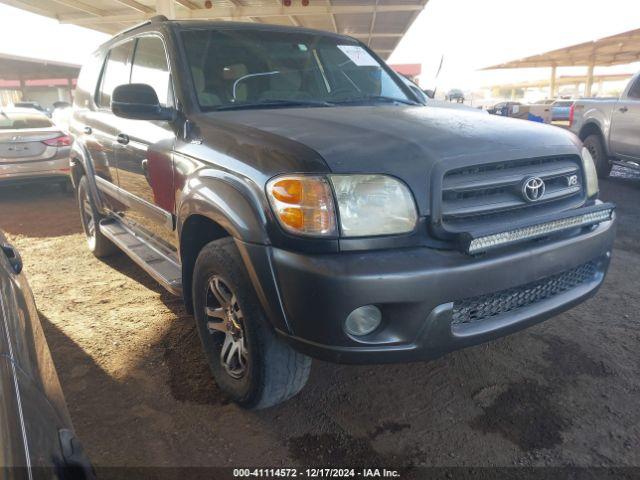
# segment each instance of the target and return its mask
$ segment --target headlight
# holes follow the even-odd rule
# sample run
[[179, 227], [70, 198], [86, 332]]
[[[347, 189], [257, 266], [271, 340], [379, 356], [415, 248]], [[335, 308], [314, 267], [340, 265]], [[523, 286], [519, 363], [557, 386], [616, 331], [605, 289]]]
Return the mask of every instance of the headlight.
[[406, 185], [397, 179], [384, 175], [330, 175], [330, 179], [334, 189], [338, 206], [341, 234], [345, 237], [354, 237], [399, 234], [412, 231], [415, 227], [417, 219], [416, 207], [411, 193]]
[[270, 204], [278, 221], [283, 228], [292, 233], [310, 236], [323, 236], [328, 237], [337, 235], [334, 204], [331, 188], [326, 178], [320, 176], [286, 175], [272, 179], [268, 183], [266, 189]]
[[585, 173], [586, 187], [586, 192], [588, 199], [597, 195], [599, 190], [597, 173], [593, 159], [588, 149], [583, 146], [581, 158], [582, 157], [583, 168]]

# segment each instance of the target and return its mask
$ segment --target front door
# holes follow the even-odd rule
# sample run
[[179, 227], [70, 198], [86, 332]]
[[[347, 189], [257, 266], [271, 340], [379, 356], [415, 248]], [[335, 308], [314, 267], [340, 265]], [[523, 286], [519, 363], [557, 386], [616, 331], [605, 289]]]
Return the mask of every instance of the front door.
[[626, 159], [632, 159], [636, 160], [640, 159], [640, 75], [631, 84], [627, 91], [623, 94], [620, 100], [615, 106], [611, 116], [610, 137], [610, 145], [614, 156]]
[[110, 107], [111, 94], [117, 85], [128, 82], [130, 69], [130, 61], [134, 43], [130, 40], [112, 47], [107, 55], [95, 100], [97, 109], [86, 113], [85, 121], [81, 128], [95, 171], [97, 185], [103, 202], [110, 210], [117, 211], [120, 203], [117, 193], [118, 177], [117, 179], [116, 152], [115, 143], [117, 132], [116, 124], [118, 119], [112, 113]]
[[[116, 142], [118, 177], [122, 200], [125, 205], [122, 215], [123, 219], [128, 225], [162, 246], [174, 250], [176, 245], [173, 229], [174, 198], [172, 153], [175, 140], [174, 126], [171, 122], [134, 120], [119, 118]], [[165, 106], [173, 106], [173, 94], [167, 58], [162, 39], [156, 34], [138, 37], [135, 47], [131, 72], [131, 83], [143, 83], [151, 86], [155, 91], [161, 104]]]

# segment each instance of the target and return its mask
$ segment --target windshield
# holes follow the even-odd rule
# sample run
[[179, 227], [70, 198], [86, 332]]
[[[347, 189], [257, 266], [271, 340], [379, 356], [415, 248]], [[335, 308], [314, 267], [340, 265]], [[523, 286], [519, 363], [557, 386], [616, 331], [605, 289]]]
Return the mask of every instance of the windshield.
[[325, 106], [341, 103], [368, 103], [396, 101], [403, 103], [413, 103], [396, 81], [380, 63], [356, 42], [333, 37], [306, 33], [259, 30], [208, 30], [195, 29], [182, 31], [182, 37], [194, 85], [200, 106], [205, 110], [249, 107], [264, 104], [272, 106], [305, 105]]
[[37, 113], [28, 113], [4, 112], [0, 111], [0, 130], [19, 129], [47, 128], [53, 126], [52, 122], [45, 116]]

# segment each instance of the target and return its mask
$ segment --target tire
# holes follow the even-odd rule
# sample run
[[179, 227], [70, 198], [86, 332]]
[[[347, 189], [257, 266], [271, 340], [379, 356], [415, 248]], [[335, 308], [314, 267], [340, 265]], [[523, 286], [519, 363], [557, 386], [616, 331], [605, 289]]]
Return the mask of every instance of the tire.
[[595, 167], [599, 178], [603, 179], [608, 177], [612, 168], [612, 164], [609, 159], [604, 148], [601, 138], [598, 134], [592, 134], [587, 136], [583, 142], [584, 147], [589, 151], [594, 161]]
[[81, 221], [89, 249], [97, 258], [103, 258], [109, 256], [117, 251], [117, 247], [106, 238], [100, 231], [99, 221], [103, 218], [98, 211], [89, 195], [88, 180], [84, 175], [78, 183], [77, 196], [81, 219]]
[[196, 260], [193, 277], [193, 299], [195, 319], [202, 346], [217, 385], [236, 403], [247, 409], [260, 409], [270, 407], [285, 401], [299, 392], [305, 385], [310, 372], [311, 358], [297, 352], [277, 337], [267, 321], [246, 271], [238, 250], [232, 238], [224, 238], [207, 244], [201, 251]]

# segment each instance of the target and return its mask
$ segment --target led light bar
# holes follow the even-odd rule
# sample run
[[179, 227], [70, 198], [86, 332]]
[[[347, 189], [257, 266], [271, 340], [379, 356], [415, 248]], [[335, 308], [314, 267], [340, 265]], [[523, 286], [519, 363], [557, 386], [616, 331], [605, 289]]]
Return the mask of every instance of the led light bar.
[[558, 219], [534, 225], [522, 227], [507, 231], [480, 236], [471, 239], [467, 247], [467, 253], [472, 254], [478, 254], [492, 249], [497, 247], [542, 237], [555, 233], [574, 228], [587, 226], [596, 224], [604, 221], [611, 220], [614, 208], [608, 205], [607, 207], [573, 216]]

